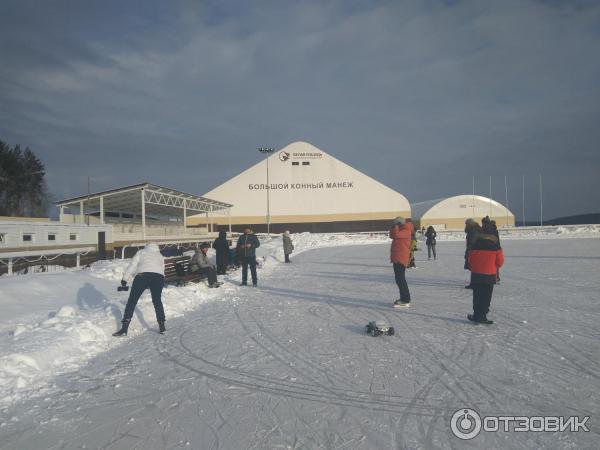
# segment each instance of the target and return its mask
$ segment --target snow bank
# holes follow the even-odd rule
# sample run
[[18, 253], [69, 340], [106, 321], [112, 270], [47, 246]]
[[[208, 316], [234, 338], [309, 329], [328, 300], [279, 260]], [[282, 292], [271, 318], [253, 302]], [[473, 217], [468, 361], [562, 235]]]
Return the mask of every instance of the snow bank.
[[[528, 240], [576, 238], [600, 238], [600, 225], [581, 225], [532, 227], [501, 228], [499, 232], [501, 240]], [[437, 237], [437, 241], [453, 241], [464, 240], [465, 236], [464, 231], [438, 231]]]

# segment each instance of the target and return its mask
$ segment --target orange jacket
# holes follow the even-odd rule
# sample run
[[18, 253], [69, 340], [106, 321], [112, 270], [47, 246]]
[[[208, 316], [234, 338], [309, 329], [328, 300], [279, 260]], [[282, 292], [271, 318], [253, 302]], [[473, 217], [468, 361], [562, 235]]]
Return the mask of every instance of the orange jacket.
[[469, 267], [471, 271], [471, 283], [495, 283], [498, 269], [504, 264], [504, 254], [498, 242], [498, 240], [494, 235], [486, 234], [479, 234], [475, 236], [473, 245], [467, 254]]
[[411, 238], [413, 226], [411, 223], [400, 225], [395, 225], [390, 229], [389, 236], [392, 240], [390, 256], [391, 262], [400, 264], [406, 267], [408, 266], [410, 251]]

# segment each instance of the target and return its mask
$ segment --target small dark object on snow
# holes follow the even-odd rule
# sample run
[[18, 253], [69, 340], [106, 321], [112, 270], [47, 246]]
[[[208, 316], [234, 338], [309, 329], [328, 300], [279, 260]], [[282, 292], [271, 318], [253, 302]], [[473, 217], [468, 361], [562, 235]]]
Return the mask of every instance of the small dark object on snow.
[[367, 324], [365, 328], [365, 332], [370, 335], [375, 337], [383, 334], [391, 336], [394, 335], [395, 331], [393, 327], [389, 326], [378, 326], [375, 321], [372, 321]]
[[127, 284], [125, 280], [122, 280], [121, 283], [121, 287], [120, 285], [117, 289], [117, 291], [129, 291], [129, 286], [127, 286]]

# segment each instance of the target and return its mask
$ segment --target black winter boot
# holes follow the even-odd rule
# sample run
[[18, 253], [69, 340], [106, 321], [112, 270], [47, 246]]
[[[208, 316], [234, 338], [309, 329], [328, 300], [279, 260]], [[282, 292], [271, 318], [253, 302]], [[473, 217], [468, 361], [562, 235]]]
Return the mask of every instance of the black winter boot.
[[158, 321], [159, 327], [159, 331], [161, 334], [165, 332], [166, 330], [165, 326], [165, 322], [163, 321]]
[[122, 322], [122, 326], [120, 330], [112, 334], [116, 337], [126, 336], [128, 331], [129, 323], [130, 325], [130, 320], [126, 319], [123, 319]]

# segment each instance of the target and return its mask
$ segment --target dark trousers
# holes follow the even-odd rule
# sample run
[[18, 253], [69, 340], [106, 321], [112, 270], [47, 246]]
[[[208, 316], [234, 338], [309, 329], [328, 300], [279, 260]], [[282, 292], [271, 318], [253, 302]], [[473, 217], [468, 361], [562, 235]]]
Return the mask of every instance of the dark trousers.
[[431, 257], [432, 251], [434, 259], [436, 259], [436, 248], [435, 244], [427, 244], [428, 252], [428, 256], [429, 260]]
[[206, 274], [208, 279], [209, 284], [211, 285], [217, 282], [217, 277], [216, 272], [214, 267], [200, 267], [198, 271], [198, 272], [202, 274]]
[[161, 299], [161, 295], [164, 284], [164, 278], [161, 274], [148, 272], [147, 272], [136, 275], [132, 284], [124, 315], [124, 320], [131, 320], [135, 308], [139, 299], [144, 291], [148, 288], [150, 289], [152, 300], [154, 306], [156, 317], [159, 322], [165, 321], [165, 315], [163, 305]]
[[223, 275], [227, 273], [227, 265], [226, 263], [224, 264], [218, 264], [217, 267], [217, 274], [219, 274]]
[[256, 261], [255, 257], [242, 257], [240, 258], [242, 265], [242, 283], [247, 285], [248, 266], [250, 266], [252, 282], [255, 286], [257, 284], [257, 280]]
[[284, 253], [285, 259], [285, 263], [289, 263], [290, 262], [289, 255], [288, 253]]
[[409, 290], [405, 275], [406, 267], [399, 263], [394, 263], [393, 266], [394, 268], [395, 280], [398, 286], [400, 293], [400, 301], [405, 303], [409, 303], [411, 299]]
[[472, 284], [473, 292], [473, 302], [474, 320], [483, 320], [487, 318], [487, 312], [488, 314], [491, 302], [494, 284], [482, 284], [476, 283]]

